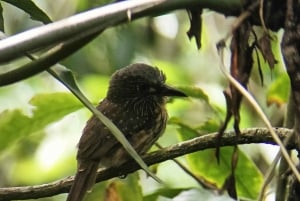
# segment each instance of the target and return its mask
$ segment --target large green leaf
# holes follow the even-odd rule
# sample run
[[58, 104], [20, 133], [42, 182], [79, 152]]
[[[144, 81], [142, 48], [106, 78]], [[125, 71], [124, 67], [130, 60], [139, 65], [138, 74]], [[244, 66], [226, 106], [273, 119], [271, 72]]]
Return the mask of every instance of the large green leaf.
[[32, 0], [1, 0], [3, 1], [13, 5], [13, 6], [17, 7], [25, 12], [30, 15], [32, 19], [39, 21], [40, 21], [46, 24], [52, 22], [52, 21], [45, 12], [40, 9]]
[[41, 130], [50, 124], [57, 121], [62, 118], [66, 115], [79, 109], [83, 107], [83, 106], [72, 94], [68, 93], [52, 93], [50, 94], [40, 94], [36, 95], [30, 100], [30, 104], [34, 107], [33, 112], [31, 116], [24, 115], [20, 109], [10, 110], [6, 110], [0, 113], [0, 151], [4, 150], [15, 142], [20, 138]]
[[[220, 187], [223, 185], [225, 180], [229, 175], [231, 171], [231, 158], [233, 150], [233, 147], [222, 147], [220, 153], [220, 163], [219, 165], [215, 156], [215, 149], [210, 149], [206, 150], [187, 155], [187, 160], [193, 172], [197, 175], [199, 175], [216, 184]], [[239, 150], [239, 156], [237, 168], [235, 172], [237, 188], [238, 195], [241, 197], [247, 197], [245, 198], [255, 199], [259, 193], [263, 180], [262, 174], [255, 165], [243, 152]], [[185, 140], [193, 138], [197, 136], [197, 131], [192, 129], [189, 127], [181, 126], [178, 130], [181, 140]]]

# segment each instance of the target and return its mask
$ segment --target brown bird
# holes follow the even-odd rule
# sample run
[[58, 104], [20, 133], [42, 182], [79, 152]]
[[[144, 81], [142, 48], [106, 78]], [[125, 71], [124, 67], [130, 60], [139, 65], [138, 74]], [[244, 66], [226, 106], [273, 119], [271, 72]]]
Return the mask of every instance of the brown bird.
[[[166, 77], [161, 70], [142, 63], [139, 63], [130, 65], [115, 72], [112, 76], [106, 98], [105, 97], [96, 108], [109, 118], [122, 132], [133, 147], [139, 154], [143, 154], [150, 149], [150, 148], [165, 130], [167, 119], [167, 112], [165, 108], [166, 101], [166, 97], [171, 96], [186, 96], [185, 94], [165, 84]], [[91, 189], [95, 182], [98, 166], [105, 167], [116, 167], [127, 161], [130, 157], [126, 151], [110, 132], [107, 127], [93, 115], [88, 121], [79, 142], [77, 155], [78, 167], [74, 182], [69, 193], [67, 201], [82, 201], [87, 190]]]

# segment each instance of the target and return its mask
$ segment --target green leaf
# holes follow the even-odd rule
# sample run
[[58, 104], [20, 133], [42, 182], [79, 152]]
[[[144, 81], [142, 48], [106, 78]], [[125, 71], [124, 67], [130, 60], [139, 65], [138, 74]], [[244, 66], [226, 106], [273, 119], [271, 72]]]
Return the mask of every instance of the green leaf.
[[215, 119], [209, 119], [196, 128], [194, 128], [202, 134], [205, 134], [215, 132], [220, 128], [220, 122]]
[[125, 180], [117, 180], [115, 183], [120, 196], [122, 201], [133, 201], [131, 200], [139, 201], [143, 201], [142, 190], [139, 183], [139, 178], [138, 173], [136, 173], [134, 174], [128, 175]]
[[83, 106], [71, 93], [67, 93], [57, 92], [58, 93], [44, 94], [38, 94], [33, 97], [30, 101], [30, 105], [34, 106], [32, 120], [33, 122], [37, 122], [37, 128], [34, 130], [38, 130], [43, 128], [49, 124], [59, 120], [68, 114], [78, 110], [82, 108]]
[[[139, 183], [139, 177], [137, 172], [126, 176], [126, 178], [121, 180], [114, 180], [110, 182], [109, 181], [97, 183], [93, 189], [92, 193], [88, 193], [85, 200], [88, 201], [104, 200], [137, 201], [143, 201], [142, 190]], [[108, 199], [110, 198], [115, 198], [113, 199]]]
[[[233, 147], [222, 147], [220, 150], [220, 164], [218, 164], [215, 155], [215, 150], [211, 149], [195, 153], [187, 156], [188, 161], [192, 169], [196, 174], [201, 176], [216, 184], [220, 187], [224, 184], [225, 179], [227, 178], [230, 173], [231, 169], [231, 156], [233, 152]], [[260, 190], [263, 181], [263, 177], [257, 168], [253, 163], [243, 152], [239, 150], [239, 158], [237, 168], [235, 172], [237, 188], [238, 196], [243, 197], [254, 199], [256, 198]]]
[[[74, 171], [74, 167], [76, 166], [76, 162], [73, 157], [64, 157], [62, 158], [52, 166], [47, 168], [45, 168], [45, 166], [40, 163], [38, 163], [36, 158], [31, 155], [31, 157], [21, 157], [18, 161], [13, 167], [13, 171], [17, 173], [10, 176], [10, 178], [12, 182], [13, 180], [14, 184], [22, 183], [28, 185], [34, 185], [44, 183], [46, 183], [65, 176], [66, 175], [70, 174], [70, 172]], [[38, 172], [39, 174], [36, 173]]]
[[[205, 178], [220, 187], [224, 184], [225, 179], [227, 178], [231, 171], [231, 158], [233, 150], [233, 147], [222, 147], [220, 151], [220, 163], [219, 165], [215, 156], [215, 149], [210, 149], [202, 151], [197, 152], [186, 156], [188, 163], [195, 174]], [[239, 158], [237, 167], [235, 173], [236, 178], [237, 190], [239, 196], [254, 199], [256, 198], [260, 190], [263, 181], [263, 177], [261, 173], [255, 165], [243, 152], [239, 150]], [[193, 138], [197, 136], [197, 131], [190, 128], [180, 127], [178, 130], [181, 140], [185, 140]]]
[[6, 110], [0, 113], [0, 151], [5, 149], [21, 138], [29, 135], [35, 132], [42, 130], [47, 126], [52, 123], [57, 121], [65, 116], [70, 113], [78, 110], [84, 106], [71, 94], [69, 93], [53, 93], [49, 94], [40, 94], [36, 95], [30, 100], [30, 104], [34, 107], [32, 116], [25, 116], [20, 109], [12, 110]]
[[46, 23], [51, 23], [52, 21], [45, 12], [40, 9], [32, 0], [1, 0], [3, 1], [13, 5], [16, 7], [17, 7], [22, 10], [26, 13], [30, 15], [32, 19], [43, 22], [43, 23], [48, 24]]
[[182, 128], [184, 128], [187, 135], [185, 136], [185, 140], [187, 140], [195, 137], [202, 134], [206, 134], [210, 133], [215, 132], [219, 129], [220, 123], [214, 119], [209, 119], [196, 128], [192, 128], [192, 127], [184, 123], [180, 118], [176, 117], [171, 117], [168, 121], [169, 124], [174, 124], [179, 126]]
[[194, 129], [188, 125], [182, 122], [180, 118], [176, 117], [171, 117], [168, 121], [169, 124], [174, 124], [180, 126], [178, 129], [183, 131], [185, 132], [185, 136], [180, 138], [183, 140], [185, 140], [193, 138], [200, 135], [199, 134], [196, 129]]
[[106, 196], [107, 196], [106, 191], [107, 187], [109, 183], [109, 181], [101, 181], [103, 182], [96, 183], [92, 189], [92, 191], [86, 194], [85, 199], [83, 200], [88, 201], [94, 201], [105, 200]]
[[187, 96], [195, 98], [202, 100], [206, 101], [204, 102], [209, 102], [209, 99], [207, 95], [201, 88], [194, 86], [178, 86], [175, 88], [177, 88], [185, 93]]
[[94, 103], [94, 101], [99, 102], [99, 99], [105, 97], [107, 92], [109, 80], [110, 79], [109, 76], [98, 75], [94, 75], [94, 74], [92, 75], [88, 75], [83, 78], [80, 83], [82, 83], [81, 84], [88, 95], [87, 95]]
[[186, 85], [191, 84], [190, 80], [192, 80], [188, 74], [184, 70], [183, 66], [176, 65], [173, 63], [165, 61], [159, 60], [152, 62], [167, 75], [167, 83], [175, 83], [179, 85]]
[[21, 110], [16, 110], [11, 111], [7, 110], [1, 112], [0, 117], [0, 151], [4, 150], [5, 149], [19, 139], [20, 137], [25, 135], [30, 129], [27, 127], [30, 126], [30, 119], [29, 117], [24, 115]]
[[166, 187], [164, 188], [160, 188], [154, 192], [145, 196], [144, 197], [144, 201], [151, 201], [158, 200], [158, 198], [162, 196], [168, 198], [173, 198], [183, 191], [188, 190], [185, 188], [170, 188]]
[[274, 82], [272, 82], [268, 89], [267, 96], [267, 103], [268, 105], [275, 104], [278, 106], [280, 106], [285, 103], [287, 102], [290, 90], [290, 83], [288, 75], [285, 73], [281, 73], [283, 74], [279, 75]]

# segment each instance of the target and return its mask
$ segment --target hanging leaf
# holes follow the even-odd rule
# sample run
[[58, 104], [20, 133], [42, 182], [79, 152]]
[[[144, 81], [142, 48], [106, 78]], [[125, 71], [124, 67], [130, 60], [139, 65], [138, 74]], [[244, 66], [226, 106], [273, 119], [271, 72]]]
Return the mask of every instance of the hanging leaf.
[[201, 47], [201, 41], [202, 23], [201, 19], [202, 9], [200, 8], [192, 8], [194, 9], [189, 9], [187, 10], [189, 15], [190, 23], [190, 28], [187, 33], [187, 34], [190, 40], [191, 39], [194, 37], [197, 45], [197, 48], [200, 49]]
[[276, 63], [277, 65], [278, 61], [276, 60], [271, 47], [271, 37], [270, 35], [265, 33], [257, 42], [257, 46], [265, 60], [267, 61], [271, 69], [273, 69]]

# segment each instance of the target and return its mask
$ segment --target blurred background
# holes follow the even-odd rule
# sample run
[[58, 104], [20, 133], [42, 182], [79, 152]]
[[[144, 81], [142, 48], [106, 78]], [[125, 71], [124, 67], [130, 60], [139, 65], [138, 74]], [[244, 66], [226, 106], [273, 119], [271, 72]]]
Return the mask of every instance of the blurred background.
[[[220, 125], [225, 116], [226, 107], [223, 92], [228, 84], [219, 68], [221, 62], [216, 49], [216, 43], [230, 31], [234, 18], [224, 16], [208, 10], [203, 13], [202, 46], [199, 51], [194, 40], [189, 40], [186, 33], [189, 29], [190, 24], [186, 10], [182, 10], [156, 17], [144, 18], [106, 30], [92, 42], [61, 63], [74, 72], [81, 88], [95, 105], [105, 96], [110, 75], [118, 69], [135, 62], [142, 62], [157, 66], [165, 72], [168, 83], [174, 86], [194, 86], [202, 89], [209, 99], [207, 100], [193, 98], [172, 100], [168, 106], [169, 116], [193, 128], [198, 128], [204, 125], [209, 125], [211, 129], [203, 130], [203, 134], [217, 130], [210, 125]], [[3, 187], [41, 184], [54, 181], [74, 174], [76, 169], [76, 146], [85, 123], [91, 114], [85, 109], [80, 109], [45, 127], [47, 128], [16, 138], [18, 140], [2, 139], [3, 148], [0, 153], [0, 186]], [[257, 57], [254, 56], [255, 65], [252, 71], [252, 76], [248, 87], [270, 119], [274, 126], [282, 126], [288, 92], [288, 81], [285, 75], [280, 55], [279, 44], [281, 35], [280, 31], [274, 34], [273, 49], [278, 63], [272, 71], [259, 54], [264, 81], [262, 85], [257, 63]], [[69, 92], [66, 88], [47, 73], [42, 73], [27, 80], [8, 86], [0, 88], [0, 117], [8, 119], [11, 111], [16, 111], [25, 116], [32, 116], [35, 107], [30, 101], [35, 97], [41, 94], [48, 94], [60, 92]], [[35, 3], [50, 16], [53, 22], [84, 11], [110, 2], [98, 0], [83, 1], [77, 0], [36, 0]], [[12, 35], [43, 24], [33, 20], [24, 12], [8, 4], [1, 2], [4, 12], [5, 34]], [[188, 189], [200, 186], [172, 162], [168, 161], [155, 167], [158, 176], [170, 186], [179, 189]], [[255, 145], [240, 145], [241, 150], [246, 153], [247, 157], [251, 158], [262, 173], [265, 172], [277, 151], [277, 147], [270, 145]], [[262, 127], [263, 125], [253, 109], [244, 100], [241, 111], [241, 128]], [[176, 143], [182, 139], [174, 123], [170, 123], [164, 135], [159, 141], [161, 145], [166, 146]], [[143, 194], [150, 194], [160, 188], [158, 184], [145, 176], [143, 172], [139, 172]], [[22, 59], [6, 65], [0, 71], [14, 68], [27, 61]], [[15, 132], [28, 129], [19, 120], [10, 125], [16, 128]], [[63, 194], [42, 200], [64, 200], [67, 194]], [[128, 183], [133, 182], [136, 174], [130, 176], [122, 182]], [[227, 47], [225, 51], [226, 59], [225, 63], [229, 65], [230, 55]], [[100, 189], [110, 184], [105, 182], [96, 186]], [[199, 196], [194, 192], [184, 191], [194, 196]], [[161, 196], [155, 200], [170, 200]], [[68, 103], [61, 101], [59, 108]], [[181, 162], [186, 163], [185, 157], [181, 157]], [[100, 190], [98, 194], [105, 193]], [[203, 195], [208, 192], [201, 191]], [[255, 28], [259, 34], [259, 28]]]

